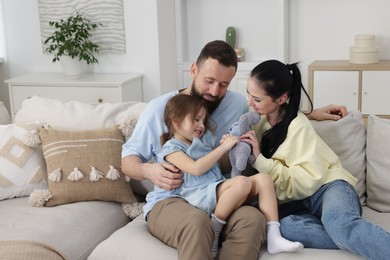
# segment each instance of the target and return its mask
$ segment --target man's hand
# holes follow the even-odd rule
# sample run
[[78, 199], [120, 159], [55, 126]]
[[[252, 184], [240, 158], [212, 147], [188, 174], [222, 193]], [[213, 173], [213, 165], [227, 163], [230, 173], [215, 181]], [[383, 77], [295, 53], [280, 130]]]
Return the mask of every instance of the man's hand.
[[167, 190], [171, 190], [176, 188], [180, 186], [183, 182], [183, 175], [174, 165], [167, 163], [153, 163], [149, 162], [145, 163], [141, 160], [141, 158], [135, 155], [129, 155], [129, 156], [122, 158], [122, 171], [128, 176], [133, 179], [138, 180], [142, 180], [147, 179], [151, 180], [154, 184], [160, 188]]
[[324, 107], [318, 108], [314, 110], [309, 114], [306, 116], [311, 120], [316, 120], [320, 121], [325, 120], [332, 120], [336, 121], [342, 118], [348, 114], [348, 111], [346, 106], [336, 105], [332, 104]]
[[148, 171], [146, 175], [147, 179], [151, 180], [155, 185], [162, 189], [168, 190], [172, 190], [181, 186], [183, 182], [183, 174], [174, 165], [167, 163], [154, 163], [151, 165], [152, 169]]

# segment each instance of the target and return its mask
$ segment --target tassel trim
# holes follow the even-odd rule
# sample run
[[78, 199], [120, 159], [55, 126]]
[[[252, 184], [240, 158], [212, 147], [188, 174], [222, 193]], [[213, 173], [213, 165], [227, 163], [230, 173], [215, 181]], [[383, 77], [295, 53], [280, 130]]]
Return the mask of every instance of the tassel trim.
[[22, 138], [22, 142], [28, 146], [33, 148], [38, 146], [41, 144], [41, 140], [39, 134], [39, 129], [45, 128], [43, 129], [49, 129], [50, 127], [47, 123], [42, 121], [39, 121], [35, 123], [32, 123], [26, 126], [26, 130], [28, 130]]
[[126, 139], [130, 138], [134, 130], [137, 123], [137, 119], [132, 116], [130, 116], [124, 120], [119, 126], [119, 128], [122, 132], [122, 135], [126, 137]]
[[132, 220], [143, 213], [143, 206], [146, 204], [143, 202], [141, 203], [137, 202], [134, 202], [130, 203], [122, 203], [122, 206], [125, 213], [128, 217]]
[[48, 180], [52, 181], [53, 182], [60, 182], [61, 178], [61, 170], [62, 169], [58, 168], [52, 172], [48, 174]]
[[[98, 182], [102, 177], [103, 179], [104, 175], [101, 171], [97, 170], [94, 166], [89, 166], [91, 167], [91, 171], [89, 175], [89, 181], [94, 182]], [[113, 167], [115, 166], [109, 165], [110, 168], [105, 177], [110, 180], [114, 181], [120, 179], [120, 174], [118, 170]], [[68, 175], [67, 179], [70, 181], [77, 181], [81, 180], [84, 176], [82, 172], [77, 168], [79, 167], [75, 167], [73, 171]], [[62, 173], [61, 168], [58, 168], [48, 174], [48, 180], [52, 181], [53, 182], [59, 182], [61, 181]], [[126, 181], [129, 182], [131, 177], [125, 176], [126, 177]]]
[[112, 180], [118, 180], [120, 177], [119, 171], [115, 169], [112, 165], [109, 165], [110, 168], [106, 176], [107, 179]]
[[90, 174], [89, 179], [91, 182], [95, 182], [100, 181], [98, 180], [104, 177], [102, 176], [104, 176], [102, 172], [98, 171], [95, 167], [91, 166], [91, 170]]
[[28, 200], [28, 204], [31, 206], [36, 207], [41, 207], [45, 206], [46, 202], [51, 198], [52, 198], [52, 194], [49, 190], [45, 189], [35, 189], [30, 195]]
[[41, 140], [39, 136], [38, 131], [37, 129], [34, 129], [27, 132], [26, 133], [22, 138], [22, 142], [28, 146], [31, 147], [36, 147], [41, 144]]
[[78, 181], [82, 179], [84, 177], [81, 171], [76, 167], [74, 169], [69, 175], [67, 179], [71, 181]]

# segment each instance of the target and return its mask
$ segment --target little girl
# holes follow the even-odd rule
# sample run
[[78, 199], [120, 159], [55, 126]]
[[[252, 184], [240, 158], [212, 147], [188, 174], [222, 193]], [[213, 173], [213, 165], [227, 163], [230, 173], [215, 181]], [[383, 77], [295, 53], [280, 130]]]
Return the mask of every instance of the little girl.
[[212, 128], [210, 124], [206, 103], [202, 99], [189, 95], [179, 94], [169, 99], [164, 112], [164, 121], [169, 131], [161, 136], [162, 150], [158, 157], [172, 164], [182, 171], [184, 175], [184, 182], [182, 186], [172, 191], [166, 191], [157, 187], [146, 197], [147, 203], [154, 203], [162, 199], [175, 196], [181, 197], [194, 206], [206, 212], [211, 218], [211, 223], [215, 237], [212, 249], [212, 256], [215, 257], [218, 251], [219, 236], [222, 229], [231, 213], [247, 201], [258, 199], [260, 209], [267, 219], [267, 230], [268, 252], [272, 254], [295, 251], [304, 247], [298, 242], [292, 242], [283, 238], [280, 233], [276, 198], [272, 179], [267, 174], [257, 174], [251, 177], [239, 176], [226, 180], [220, 170], [218, 162], [220, 158], [234, 146], [240, 140], [236, 136], [227, 134], [223, 136], [219, 146], [212, 151], [213, 143]]

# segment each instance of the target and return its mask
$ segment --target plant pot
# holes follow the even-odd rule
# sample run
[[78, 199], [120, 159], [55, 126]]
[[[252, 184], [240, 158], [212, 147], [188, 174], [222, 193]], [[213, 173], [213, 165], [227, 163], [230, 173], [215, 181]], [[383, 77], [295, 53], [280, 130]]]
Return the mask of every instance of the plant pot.
[[72, 58], [69, 56], [62, 56], [60, 60], [61, 60], [61, 63], [64, 75], [67, 76], [75, 77], [80, 76], [83, 74], [83, 66], [82, 62], [77, 59], [79, 58]]

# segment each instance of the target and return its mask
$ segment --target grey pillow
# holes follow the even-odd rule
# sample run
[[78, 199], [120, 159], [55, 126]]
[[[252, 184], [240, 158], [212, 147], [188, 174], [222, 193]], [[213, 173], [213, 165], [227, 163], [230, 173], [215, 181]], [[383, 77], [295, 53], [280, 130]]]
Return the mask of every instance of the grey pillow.
[[364, 121], [361, 112], [357, 110], [353, 110], [345, 117], [337, 121], [333, 121], [329, 120], [325, 121], [316, 121], [312, 120], [311, 122], [318, 134], [339, 157], [343, 167], [359, 180], [356, 186], [357, 192], [363, 205], [365, 205], [366, 195], [365, 196], [366, 188], [366, 173], [365, 175], [366, 167], [365, 151], [366, 141], [366, 131]]
[[390, 212], [390, 134], [390, 120], [371, 115], [368, 117], [367, 136], [367, 205], [373, 209], [382, 212]]

